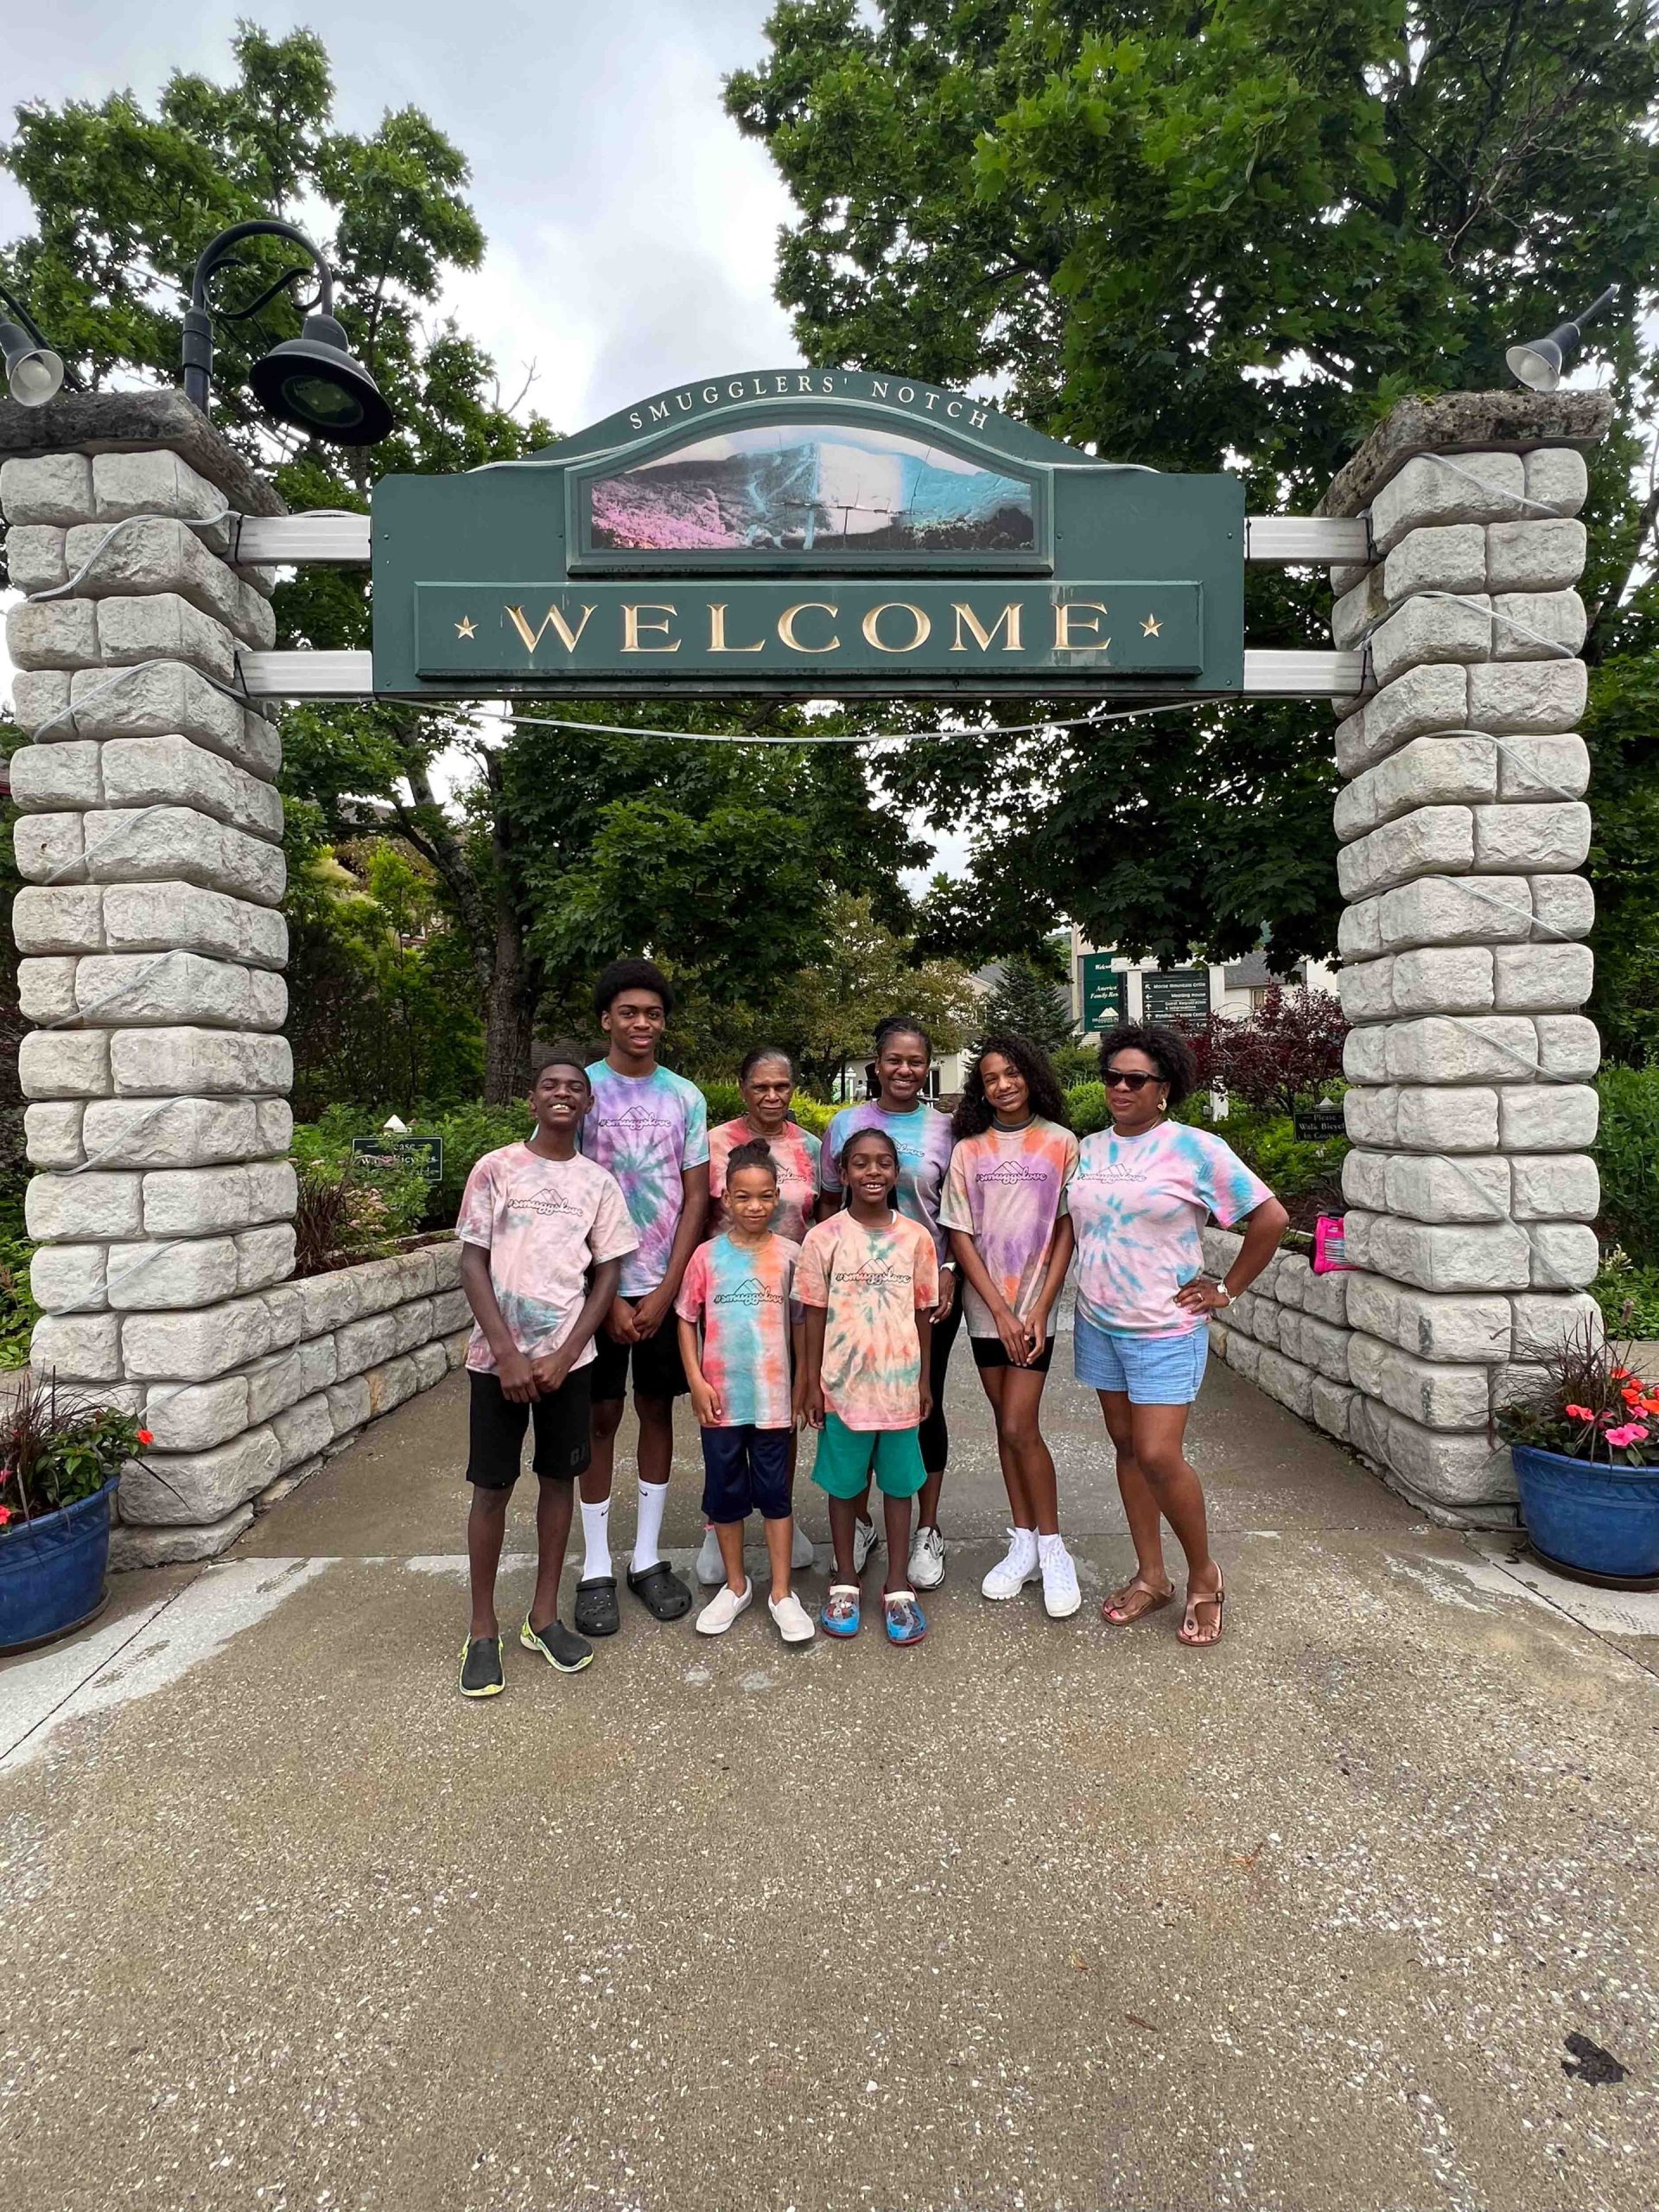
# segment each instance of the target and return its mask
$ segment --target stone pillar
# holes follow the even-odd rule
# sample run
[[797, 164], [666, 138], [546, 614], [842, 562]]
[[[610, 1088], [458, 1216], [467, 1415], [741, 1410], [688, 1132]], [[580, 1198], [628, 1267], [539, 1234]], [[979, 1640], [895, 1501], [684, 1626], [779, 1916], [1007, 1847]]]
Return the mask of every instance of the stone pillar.
[[234, 521], [190, 528], [226, 511], [280, 512], [275, 496], [177, 394], [119, 394], [59, 400], [37, 413], [0, 406], [0, 498], [12, 584], [30, 595], [7, 617], [16, 719], [30, 741], [11, 760], [17, 865], [27, 884], [14, 905], [22, 1011], [35, 1027], [19, 1054], [30, 1160], [28, 1230], [40, 1243], [31, 1280], [44, 1314], [32, 1342], [35, 1372], [140, 1414], [156, 1440], [147, 1467], [130, 1469], [120, 1489], [121, 1561], [207, 1555], [238, 1534], [283, 1459], [269, 1415], [279, 1402], [283, 1351], [301, 1333], [299, 1292], [283, 1286], [294, 1260], [289, 1049], [284, 1039], [286, 938], [277, 728], [235, 698], [238, 649], [272, 645], [271, 575], [233, 564]]
[[1575, 589], [1585, 560], [1586, 448], [1605, 435], [1611, 408], [1600, 394], [1458, 394], [1398, 409], [1337, 480], [1324, 512], [1370, 518], [1371, 563], [1333, 576], [1335, 643], [1368, 652], [1368, 691], [1338, 705], [1341, 999], [1349, 1019], [1346, 1166], [1351, 1442], [1435, 1517], [1502, 1525], [1514, 1517], [1507, 1451], [1495, 1446], [1489, 1419], [1505, 1397], [1540, 1379], [1539, 1362], [1566, 1331], [1597, 1312], [1585, 1291], [1597, 1272], [1595, 1135], [1599, 1038], [1579, 1010], [1591, 990], [1592, 893], [1579, 871], [1590, 843], [1587, 751], [1576, 729], [1586, 701], [1585, 610]]

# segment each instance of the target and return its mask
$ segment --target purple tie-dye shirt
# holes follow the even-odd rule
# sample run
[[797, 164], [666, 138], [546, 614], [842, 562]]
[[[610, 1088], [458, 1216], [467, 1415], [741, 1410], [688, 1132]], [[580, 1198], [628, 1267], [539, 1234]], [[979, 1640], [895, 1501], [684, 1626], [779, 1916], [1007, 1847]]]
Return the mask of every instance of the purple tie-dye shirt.
[[[459, 1240], [488, 1249], [492, 1286], [507, 1327], [519, 1350], [532, 1358], [551, 1352], [568, 1338], [583, 1303], [587, 1273], [593, 1263], [632, 1253], [637, 1236], [613, 1177], [580, 1154], [563, 1161], [537, 1154], [517, 1142], [480, 1158], [467, 1179], [456, 1224]], [[475, 1372], [493, 1373], [498, 1364], [482, 1331], [474, 1326], [466, 1363]], [[572, 1363], [580, 1368], [595, 1357], [591, 1340]]]
[[937, 1260], [948, 1258], [948, 1239], [939, 1223], [939, 1200], [953, 1143], [950, 1119], [925, 1103], [901, 1114], [884, 1109], [876, 1101], [842, 1109], [832, 1119], [823, 1141], [819, 1164], [821, 1187], [827, 1193], [840, 1197], [839, 1153], [849, 1138], [861, 1130], [880, 1128], [891, 1135], [899, 1154], [899, 1178], [893, 1200], [901, 1212], [926, 1228], [933, 1240]]
[[664, 1281], [683, 1204], [683, 1171], [708, 1161], [707, 1109], [702, 1092], [688, 1080], [661, 1066], [643, 1078], [622, 1076], [601, 1059], [587, 1070], [594, 1096], [582, 1126], [582, 1152], [616, 1178], [639, 1236], [638, 1249], [624, 1262], [620, 1291], [629, 1298], [643, 1296]]
[[[952, 1154], [938, 1213], [942, 1226], [972, 1236], [978, 1255], [998, 1291], [1019, 1319], [1027, 1320], [1034, 1311], [1042, 1287], [1057, 1219], [1067, 1208], [1066, 1187], [1078, 1160], [1078, 1141], [1070, 1130], [1039, 1116], [1018, 1131], [993, 1128], [957, 1143]], [[999, 1333], [988, 1307], [964, 1277], [963, 1294], [969, 1336], [993, 1339]]]
[[1077, 1240], [1077, 1312], [1093, 1325], [1111, 1334], [1181, 1335], [1205, 1325], [1205, 1317], [1176, 1306], [1176, 1292], [1203, 1271], [1200, 1231], [1211, 1213], [1226, 1228], [1273, 1194], [1217, 1135], [1167, 1121], [1135, 1138], [1125, 1138], [1108, 1130], [1084, 1137], [1067, 1197]]

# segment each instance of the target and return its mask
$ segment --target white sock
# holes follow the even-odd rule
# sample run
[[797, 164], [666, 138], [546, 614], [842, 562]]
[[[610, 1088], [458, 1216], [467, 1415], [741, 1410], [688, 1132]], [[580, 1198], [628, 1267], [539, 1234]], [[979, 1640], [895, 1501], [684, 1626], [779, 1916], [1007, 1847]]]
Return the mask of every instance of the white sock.
[[582, 1580], [588, 1580], [610, 1576], [613, 1571], [608, 1539], [608, 1523], [612, 1501], [607, 1497], [596, 1504], [581, 1500], [581, 1514], [585, 1548]]
[[1066, 1548], [1063, 1536], [1058, 1532], [1052, 1535], [1043, 1534], [1037, 1541], [1039, 1557], [1045, 1562], [1065, 1555]]
[[634, 1573], [641, 1573], [659, 1563], [658, 1542], [668, 1494], [668, 1484], [650, 1484], [642, 1480], [639, 1483], [636, 1537], [632, 1562]]

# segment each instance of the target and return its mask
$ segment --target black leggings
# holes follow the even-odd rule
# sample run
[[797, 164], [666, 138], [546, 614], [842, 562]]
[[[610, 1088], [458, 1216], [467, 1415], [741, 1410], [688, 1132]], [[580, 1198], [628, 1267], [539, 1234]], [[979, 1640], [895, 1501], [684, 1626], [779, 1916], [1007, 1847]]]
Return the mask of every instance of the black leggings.
[[950, 1313], [943, 1322], [936, 1321], [932, 1326], [930, 1376], [932, 1397], [931, 1411], [919, 1427], [918, 1440], [925, 1471], [930, 1475], [943, 1472], [948, 1462], [949, 1435], [944, 1410], [944, 1389], [950, 1355], [962, 1320], [963, 1303], [960, 1282]]

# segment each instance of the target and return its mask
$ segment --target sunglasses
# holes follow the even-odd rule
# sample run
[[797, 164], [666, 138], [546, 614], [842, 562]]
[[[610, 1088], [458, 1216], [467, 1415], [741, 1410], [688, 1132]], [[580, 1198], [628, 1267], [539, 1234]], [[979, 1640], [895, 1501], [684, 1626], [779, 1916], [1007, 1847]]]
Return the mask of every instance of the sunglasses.
[[1155, 1074], [1109, 1068], [1103, 1078], [1106, 1089], [1123, 1088], [1138, 1094], [1147, 1084], [1161, 1082], [1165, 1079]]

